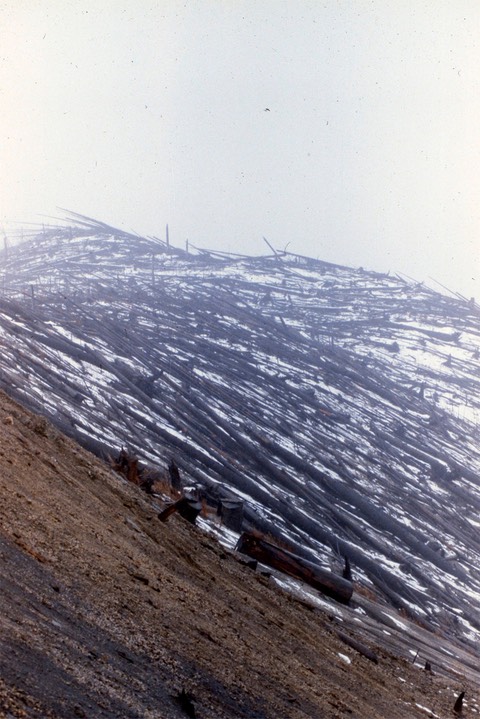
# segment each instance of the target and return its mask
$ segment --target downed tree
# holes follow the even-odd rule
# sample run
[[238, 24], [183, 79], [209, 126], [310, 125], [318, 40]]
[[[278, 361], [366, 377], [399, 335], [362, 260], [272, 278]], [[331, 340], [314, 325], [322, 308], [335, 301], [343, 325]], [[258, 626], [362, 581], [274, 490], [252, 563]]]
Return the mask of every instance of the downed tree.
[[252, 532], [244, 532], [239, 539], [236, 549], [240, 552], [288, 575], [301, 580], [330, 597], [344, 604], [348, 604], [353, 593], [353, 587], [352, 582], [334, 574], [314, 563], [269, 542], [262, 537]]
[[194, 490], [189, 492], [185, 492], [183, 496], [176, 502], [166, 507], [163, 511], [158, 514], [158, 518], [163, 522], [166, 522], [171, 515], [177, 512], [185, 519], [192, 524], [196, 524], [196, 520], [202, 509], [202, 504], [198, 496], [197, 492]]
[[378, 664], [378, 658], [376, 654], [367, 646], [361, 642], [347, 635], [342, 632], [337, 632], [337, 635], [340, 640], [371, 661], [376, 664]]

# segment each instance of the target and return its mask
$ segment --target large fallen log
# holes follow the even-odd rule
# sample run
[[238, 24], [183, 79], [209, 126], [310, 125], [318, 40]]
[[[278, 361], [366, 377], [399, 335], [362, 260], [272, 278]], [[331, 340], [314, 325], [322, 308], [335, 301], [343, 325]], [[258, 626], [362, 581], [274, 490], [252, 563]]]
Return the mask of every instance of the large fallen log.
[[240, 537], [236, 547], [238, 551], [288, 575], [301, 580], [330, 597], [341, 603], [348, 604], [353, 593], [353, 587], [352, 582], [334, 574], [316, 564], [285, 549], [279, 547], [269, 542], [262, 537], [250, 532], [244, 532]]

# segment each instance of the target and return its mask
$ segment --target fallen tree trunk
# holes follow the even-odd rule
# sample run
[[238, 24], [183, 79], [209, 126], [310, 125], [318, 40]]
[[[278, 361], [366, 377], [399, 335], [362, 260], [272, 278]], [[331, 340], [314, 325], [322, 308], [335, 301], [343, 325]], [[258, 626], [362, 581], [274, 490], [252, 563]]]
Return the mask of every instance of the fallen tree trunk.
[[166, 522], [171, 515], [177, 512], [190, 523], [195, 524], [196, 520], [202, 509], [202, 504], [198, 497], [197, 491], [187, 492], [176, 502], [166, 507], [163, 511], [158, 514], [158, 518], [163, 522]]
[[378, 658], [376, 654], [371, 649], [361, 642], [341, 632], [337, 632], [337, 635], [340, 640], [371, 661], [376, 664], [378, 664]]
[[341, 603], [348, 604], [353, 593], [353, 586], [351, 582], [324, 569], [318, 565], [273, 544], [253, 533], [245, 532], [240, 537], [236, 547], [238, 551], [288, 575], [301, 580], [330, 597]]

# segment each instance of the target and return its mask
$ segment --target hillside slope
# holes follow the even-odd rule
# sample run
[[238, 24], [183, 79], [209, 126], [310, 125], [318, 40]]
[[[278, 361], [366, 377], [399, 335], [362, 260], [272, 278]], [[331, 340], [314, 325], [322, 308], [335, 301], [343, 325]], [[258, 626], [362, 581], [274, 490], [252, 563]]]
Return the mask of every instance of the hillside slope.
[[160, 240], [129, 235], [82, 217], [76, 227], [47, 229], [32, 240], [3, 253], [3, 293], [0, 299], [0, 387], [29, 407], [48, 416], [55, 425], [93, 450], [114, 453], [126, 445], [143, 460], [163, 468], [173, 455], [187, 484], [203, 484], [211, 500], [233, 493], [245, 500], [245, 522], [286, 540], [295, 549], [334, 569], [348, 555], [357, 584], [431, 629], [476, 647], [480, 636], [480, 542], [478, 536], [480, 500], [480, 452], [478, 446], [480, 399], [480, 312], [475, 302], [449, 297], [397, 277], [342, 267], [284, 253], [258, 258], [232, 257], [196, 250], [194, 255], [173, 249]]
[[[350, 625], [298, 601], [246, 567], [202, 531], [175, 517], [167, 525], [158, 521], [156, 503], [44, 421], [0, 394], [0, 500], [2, 505], [0, 543], [0, 716], [63, 719], [82, 717], [174, 719], [194, 715], [200, 719], [259, 719], [298, 718], [414, 719], [427, 716], [448, 718], [460, 689], [466, 691], [465, 710], [472, 716], [478, 713], [478, 674], [457, 662], [443, 678], [398, 655], [393, 657], [372, 643], [380, 661], [376, 665], [341, 641], [337, 629], [363, 640], [353, 617]], [[401, 645], [401, 634], [393, 629], [387, 633]], [[191, 703], [178, 701], [184, 691]], [[420, 648], [414, 640], [409, 648]]]

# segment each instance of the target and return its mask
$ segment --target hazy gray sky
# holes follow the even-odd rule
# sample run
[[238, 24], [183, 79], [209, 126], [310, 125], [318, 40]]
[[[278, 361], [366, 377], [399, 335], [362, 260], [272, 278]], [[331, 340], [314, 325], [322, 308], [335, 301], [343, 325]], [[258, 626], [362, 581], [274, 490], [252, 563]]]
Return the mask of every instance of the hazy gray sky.
[[0, 0], [0, 222], [39, 219], [39, 214], [56, 215], [56, 207], [66, 207], [128, 229], [163, 237], [167, 221], [172, 242], [252, 254], [268, 252], [262, 236], [279, 248], [339, 263], [385, 271], [401, 271], [422, 280], [430, 275], [456, 290], [480, 298], [480, 2], [476, 0], [193, 0], [189, 2], [131, 0]]

